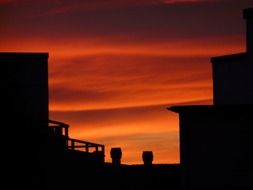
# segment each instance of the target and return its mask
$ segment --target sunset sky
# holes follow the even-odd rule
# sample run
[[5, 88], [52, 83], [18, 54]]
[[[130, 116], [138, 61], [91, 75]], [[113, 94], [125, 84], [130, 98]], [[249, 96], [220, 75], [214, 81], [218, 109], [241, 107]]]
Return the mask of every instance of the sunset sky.
[[152, 150], [154, 154], [154, 163], [179, 163], [179, 150], [178, 119], [175, 113], [169, 112], [166, 108], [172, 105], [197, 104], [212, 104], [212, 75], [210, 57], [245, 51], [245, 22], [242, 16], [242, 10], [253, 6], [253, 0], [71, 0], [0, 0], [0, 52], [49, 52], [49, 95], [50, 119], [57, 120], [70, 124], [70, 137], [103, 144], [106, 146], [106, 161], [111, 161], [109, 153], [111, 147], [121, 147], [123, 152], [122, 162], [128, 164], [142, 164], [141, 155], [143, 150]]

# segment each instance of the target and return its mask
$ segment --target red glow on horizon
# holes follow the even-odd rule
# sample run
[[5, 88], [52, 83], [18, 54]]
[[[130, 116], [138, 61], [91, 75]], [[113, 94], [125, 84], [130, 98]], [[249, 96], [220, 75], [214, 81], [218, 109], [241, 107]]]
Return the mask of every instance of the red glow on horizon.
[[[49, 63], [50, 101], [51, 118], [71, 124], [70, 133], [71, 137], [97, 142], [106, 145], [106, 161], [110, 162], [109, 152], [110, 147], [121, 146], [123, 151], [123, 163], [134, 164], [142, 163], [140, 155], [143, 150], [154, 150], [154, 163], [179, 163], [178, 127], [177, 118], [166, 110], [166, 106], [182, 103], [203, 101], [207, 103], [211, 103], [212, 95], [211, 66], [208, 57], [215, 54], [222, 54], [231, 50], [237, 51], [243, 48], [239, 45], [229, 46], [217, 46], [211, 41], [208, 49], [201, 48], [198, 42], [167, 43], [143, 44], [134, 44], [122, 45], [116, 44], [100, 45], [93, 42], [86, 46], [84, 41], [72, 41], [66, 46], [62, 43], [56, 44], [45, 41], [41, 43], [36, 43], [29, 40], [26, 44], [14, 46], [14, 42], [8, 44], [0, 50], [21, 51], [39, 51], [48, 49], [50, 53]], [[118, 118], [113, 114], [105, 116], [111, 119], [97, 124], [100, 114], [87, 123], [85, 117], [89, 117], [84, 114], [82, 118], [72, 120], [67, 117], [59, 117], [60, 113], [55, 116], [54, 111], [62, 112], [81, 111], [104, 110], [133, 108], [137, 107], [159, 106], [163, 113], [157, 116], [156, 112], [145, 114], [145, 110], [142, 111], [143, 116], [136, 119], [125, 112]]]
[[[71, 124], [70, 133], [71, 137], [97, 142], [106, 145], [106, 161], [110, 162], [109, 152], [111, 147], [118, 146], [122, 147], [123, 153], [123, 163], [134, 164], [142, 163], [140, 155], [143, 150], [154, 150], [154, 163], [179, 163], [179, 142], [177, 117], [173, 116], [166, 110], [166, 106], [182, 103], [203, 101], [211, 104], [212, 94], [211, 69], [208, 57], [215, 54], [222, 54], [230, 50], [237, 51], [243, 47], [236, 44], [232, 47], [214, 45], [210, 40], [209, 49], [205, 50], [199, 46], [198, 42], [167, 43], [143, 44], [133, 44], [123, 45], [115, 44], [101, 45], [88, 41], [89, 45], [82, 45], [88, 42], [72, 41], [66, 46], [60, 43], [56, 44], [45, 41], [41, 43], [31, 41], [16, 48], [12, 43], [7, 44], [4, 49], [20, 51], [27, 51], [31, 49], [38, 51], [49, 49], [50, 53], [49, 63], [50, 101], [51, 118]], [[125, 112], [118, 118], [114, 112], [106, 116], [108, 120], [101, 123], [97, 122], [103, 114], [97, 114], [92, 121], [86, 122], [86, 114], [83, 114], [83, 118], [73, 119], [67, 117], [59, 117], [60, 114], [55, 115], [54, 110], [60, 113], [78, 111], [95, 111], [117, 109], [134, 109], [140, 107], [159, 106], [163, 113], [159, 115], [155, 112], [147, 113], [142, 110], [143, 117], [138, 118]]]
[[141, 154], [143, 150], [153, 150], [155, 163], [179, 163], [179, 155], [178, 119], [177, 115], [165, 109], [169, 106], [177, 104], [212, 104], [212, 76], [210, 57], [240, 52], [244, 51], [244, 36], [238, 28], [242, 24], [238, 21], [232, 22], [226, 20], [228, 16], [236, 14], [235, 7], [229, 8], [225, 1], [220, 1], [224, 7], [219, 7], [219, 1], [201, 0], [113, 0], [105, 1], [95, 0], [87, 4], [82, 1], [59, 1], [55, 0], [35, 1], [0, 0], [0, 6], [4, 8], [1, 14], [0, 33], [2, 37], [0, 47], [0, 51], [7, 52], [49, 52], [49, 78], [50, 118], [70, 124], [70, 133], [71, 137], [88, 141], [92, 141], [106, 145], [106, 161], [110, 161], [109, 153], [110, 147], [119, 146], [123, 148], [123, 163], [141, 163]]

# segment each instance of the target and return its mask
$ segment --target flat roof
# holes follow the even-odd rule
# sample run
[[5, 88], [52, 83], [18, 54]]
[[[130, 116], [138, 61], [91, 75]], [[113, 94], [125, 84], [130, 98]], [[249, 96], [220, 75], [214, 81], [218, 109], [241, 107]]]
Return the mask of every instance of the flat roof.
[[49, 55], [47, 52], [0, 52], [0, 59], [3, 60], [18, 60], [35, 59], [48, 59]]
[[253, 17], [253, 8], [247, 8], [249, 9], [244, 9], [243, 12], [243, 18], [246, 19], [252, 19]]
[[241, 53], [226, 55], [214, 57], [211, 58], [211, 63], [215, 64], [216, 63], [224, 63], [235, 62], [239, 62], [239, 63], [247, 60], [247, 53], [245, 52]]

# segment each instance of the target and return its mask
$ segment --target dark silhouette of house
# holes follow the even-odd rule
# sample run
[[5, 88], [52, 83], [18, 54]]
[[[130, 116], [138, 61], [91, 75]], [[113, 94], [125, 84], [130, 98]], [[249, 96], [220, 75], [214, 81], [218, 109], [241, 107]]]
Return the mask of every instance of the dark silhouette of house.
[[247, 44], [246, 52], [242, 53], [211, 58], [213, 69], [213, 93], [214, 105], [192, 106], [174, 106], [167, 109], [179, 113], [180, 127], [180, 150], [181, 186], [184, 188], [225, 188], [240, 187], [253, 188], [253, 154], [252, 150], [253, 144], [253, 122], [252, 118], [253, 112], [253, 8], [243, 10], [243, 15], [246, 20], [247, 30]]
[[13, 183], [9, 183], [7, 187], [18, 184], [30, 187], [38, 184], [41, 177], [41, 171], [42, 167], [38, 164], [43, 144], [44, 139], [46, 135], [46, 128], [45, 123], [48, 119], [48, 92], [47, 61], [48, 55], [43, 53], [33, 54], [0, 53], [1, 77], [1, 129], [2, 130], [1, 137], [4, 142], [1, 151], [1, 156], [4, 161], [2, 163], [6, 165], [2, 176], [13, 179]]
[[77, 162], [81, 160], [88, 165], [99, 165], [104, 164], [104, 145], [74, 139], [69, 137], [68, 132], [69, 125], [59, 122], [49, 120], [48, 99], [48, 53], [0, 53], [0, 61], [2, 72], [1, 78], [2, 106], [1, 118], [2, 140], [6, 135], [6, 139], [2, 151], [2, 156], [7, 164], [6, 170], [3, 175], [13, 181], [8, 186], [19, 184], [19, 188], [24, 188], [26, 189], [38, 187], [49, 189], [46, 187], [58, 187], [61, 183], [61, 178], [71, 163]]
[[2, 52], [0, 55], [0, 65], [2, 70], [1, 79], [2, 104], [1, 119], [1, 139], [5, 139], [1, 149], [1, 153], [2, 163], [6, 166], [1, 169], [2, 175], [2, 184], [3, 188], [12, 189], [52, 189], [56, 190], [71, 189], [144, 189], [146, 188], [163, 189], [164, 185], [173, 188], [177, 188], [179, 183], [178, 165], [169, 165], [149, 164], [149, 168], [143, 165], [123, 165], [120, 161], [122, 154], [120, 148], [114, 148], [111, 152], [114, 163], [104, 163], [104, 153], [105, 149], [104, 145], [93, 143], [71, 138], [69, 136], [69, 125], [62, 122], [49, 120], [48, 99], [48, 53], [20, 53]]

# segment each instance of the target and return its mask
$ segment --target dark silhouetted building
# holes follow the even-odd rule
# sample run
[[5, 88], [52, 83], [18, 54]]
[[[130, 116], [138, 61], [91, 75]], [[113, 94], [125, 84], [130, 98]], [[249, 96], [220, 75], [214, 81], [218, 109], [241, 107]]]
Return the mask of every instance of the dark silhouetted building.
[[168, 109], [179, 113], [180, 127], [180, 154], [181, 176], [181, 186], [185, 188], [221, 188], [242, 187], [253, 188], [253, 154], [252, 150], [253, 144], [253, 129], [252, 131], [253, 122], [252, 118], [253, 112], [253, 27], [253, 8], [244, 10], [244, 14], [247, 24], [247, 51], [242, 53], [211, 58], [213, 66], [213, 73], [214, 105], [202, 106], [174, 106]]
[[2, 139], [5, 138], [1, 151], [1, 156], [6, 162], [8, 170], [2, 175], [9, 176], [15, 182], [8, 185], [13, 185], [19, 182], [21, 187], [23, 183], [27, 187], [37, 185], [40, 183], [42, 167], [41, 167], [39, 158], [42, 154], [42, 150], [44, 145], [44, 140], [47, 133], [48, 109], [48, 69], [47, 67], [48, 53], [0, 53], [1, 79], [1, 121]]
[[211, 58], [213, 69], [213, 79], [214, 103], [215, 105], [232, 104], [232, 105], [237, 104], [252, 104], [253, 102], [253, 67], [253, 23], [252, 8], [244, 10], [243, 15], [244, 19], [246, 19], [246, 52], [231, 55], [227, 55], [218, 57]]
[[6, 170], [2, 171], [2, 176], [13, 182], [8, 184], [8, 189], [12, 189], [16, 186], [21, 189], [49, 189], [54, 188], [59, 189], [62, 184], [62, 179], [67, 177], [70, 178], [69, 172], [73, 165], [80, 160], [90, 166], [95, 165], [104, 164], [104, 145], [102, 145], [71, 138], [68, 135], [68, 125], [60, 122], [49, 120], [48, 97], [48, 53], [12, 53], [4, 52], [0, 54], [0, 63], [2, 71], [1, 76], [1, 86], [2, 102], [1, 121], [2, 139], [4, 138], [4, 142], [1, 151], [2, 163], [6, 163]]
[[[22, 145], [26, 140], [30, 145], [30, 138], [32, 138], [33, 142], [37, 142], [37, 137], [45, 135], [47, 130], [48, 112], [48, 67], [47, 63], [48, 57], [48, 53], [0, 53], [0, 62], [2, 70], [1, 78], [2, 96], [2, 108], [5, 112], [1, 113], [4, 114], [3, 120], [9, 125], [8, 129], [14, 137], [22, 138]], [[35, 148], [38, 144], [34, 143]]]

